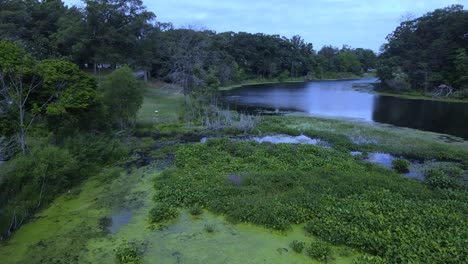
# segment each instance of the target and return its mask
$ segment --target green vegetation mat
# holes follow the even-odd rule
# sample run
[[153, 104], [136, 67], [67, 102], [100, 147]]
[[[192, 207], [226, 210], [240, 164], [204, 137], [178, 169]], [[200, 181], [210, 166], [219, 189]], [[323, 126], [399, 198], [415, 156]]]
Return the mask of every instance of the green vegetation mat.
[[224, 140], [211, 140], [206, 144], [181, 145], [176, 152], [175, 168], [167, 171], [154, 183], [157, 191], [155, 202], [181, 207], [200, 205], [214, 212], [225, 215], [231, 220], [238, 222], [249, 222], [279, 230], [287, 230], [293, 224], [307, 223], [306, 230], [329, 242], [351, 246], [382, 257], [389, 263], [416, 262], [432, 263], [436, 262], [459, 263], [468, 257], [467, 243], [468, 227], [466, 204], [467, 190], [432, 191], [420, 182], [406, 178], [390, 170], [359, 161], [347, 154], [311, 145], [271, 144], [260, 144], [248, 142], [235, 142]]

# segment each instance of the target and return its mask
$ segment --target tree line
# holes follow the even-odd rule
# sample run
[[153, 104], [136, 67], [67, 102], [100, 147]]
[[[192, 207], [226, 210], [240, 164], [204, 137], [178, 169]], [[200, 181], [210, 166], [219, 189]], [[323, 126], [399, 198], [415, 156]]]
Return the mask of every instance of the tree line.
[[60, 58], [82, 66], [86, 65], [96, 72], [101, 64], [111, 65], [126, 64], [144, 71], [148, 75], [174, 82], [196, 82], [216, 79], [222, 86], [247, 79], [260, 78], [293, 78], [306, 76], [310, 79], [331, 78], [358, 76], [370, 68], [375, 68], [376, 56], [372, 50], [360, 48], [356, 49], [345, 46], [341, 49], [326, 46], [317, 52], [313, 49], [313, 45], [296, 35], [289, 39], [278, 35], [227, 32], [219, 33], [209, 30], [184, 29], [174, 28], [172, 24], [157, 22], [155, 14], [147, 10], [141, 0], [84, 0], [82, 8], [65, 6], [61, 0], [49, 0], [43, 1], [33, 0], [19, 1], [5, 0], [0, 5], [0, 38], [22, 42], [27, 51], [39, 58]]
[[387, 37], [388, 43], [382, 45], [377, 74], [385, 88], [400, 91], [407, 91], [416, 90], [435, 95], [450, 95], [454, 94], [462, 98], [468, 98], [468, 57], [467, 53], [468, 45], [468, 11], [463, 9], [463, 5], [453, 5], [448, 7], [435, 10], [426, 14], [421, 17], [404, 21]]

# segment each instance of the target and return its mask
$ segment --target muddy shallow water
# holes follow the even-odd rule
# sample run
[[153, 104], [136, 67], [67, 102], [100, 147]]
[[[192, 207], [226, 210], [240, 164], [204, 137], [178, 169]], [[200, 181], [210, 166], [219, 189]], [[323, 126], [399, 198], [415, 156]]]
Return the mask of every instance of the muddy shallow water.
[[[242, 223], [235, 224], [229, 222], [223, 217], [205, 211], [199, 217], [193, 217], [185, 210], [181, 210], [178, 218], [170, 222], [151, 227], [148, 221], [148, 213], [154, 203], [151, 198], [154, 196], [153, 179], [161, 174], [152, 168], [127, 175], [123, 173], [120, 178], [106, 187], [97, 181], [89, 181], [82, 187], [83, 191], [75, 197], [62, 196], [55, 203], [38, 215], [36, 219], [25, 225], [12, 237], [8, 244], [0, 247], [0, 263], [44, 263], [58, 261], [65, 263], [116, 263], [116, 249], [129, 244], [136, 245], [143, 250], [143, 263], [159, 263], [163, 264], [184, 263], [299, 263], [320, 263], [303, 254], [298, 254], [289, 248], [289, 244], [295, 239], [309, 243], [315, 238], [305, 234], [302, 226], [297, 225], [286, 232], [278, 232], [254, 225]], [[343, 247], [335, 247], [335, 263], [350, 263], [359, 253], [351, 252]], [[112, 224], [105, 233], [100, 230], [99, 219], [104, 217], [112, 217]], [[139, 207], [131, 207], [135, 199]], [[206, 232], [209, 225], [215, 232]], [[132, 210], [120, 210], [129, 206]]]

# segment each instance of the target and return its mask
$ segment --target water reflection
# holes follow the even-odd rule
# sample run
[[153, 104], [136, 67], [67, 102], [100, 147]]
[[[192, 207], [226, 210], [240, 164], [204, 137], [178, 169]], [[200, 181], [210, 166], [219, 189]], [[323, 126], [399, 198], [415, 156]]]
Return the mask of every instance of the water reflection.
[[334, 81], [291, 83], [245, 86], [224, 92], [223, 97], [231, 108], [250, 111], [255, 110], [288, 110], [304, 112], [317, 116], [355, 118], [371, 122], [386, 123], [401, 126], [442, 133], [468, 138], [468, 104], [431, 101], [427, 100], [413, 100], [386, 96], [382, 96], [356, 91], [352, 88], [355, 83], [369, 83], [376, 82], [375, 78], [349, 81]]
[[419, 100], [409, 100], [400, 98], [385, 96], [376, 96], [372, 116], [372, 121], [383, 123], [389, 123], [397, 126], [414, 128], [424, 130], [442, 133], [459, 136], [468, 139], [468, 104], [464, 103], [450, 103], [437, 101]]
[[118, 212], [111, 215], [112, 223], [110, 227], [108, 229], [112, 234], [116, 234], [121, 226], [129, 223], [131, 218], [132, 218], [133, 214], [131, 211], [127, 210], [123, 210], [123, 211]]

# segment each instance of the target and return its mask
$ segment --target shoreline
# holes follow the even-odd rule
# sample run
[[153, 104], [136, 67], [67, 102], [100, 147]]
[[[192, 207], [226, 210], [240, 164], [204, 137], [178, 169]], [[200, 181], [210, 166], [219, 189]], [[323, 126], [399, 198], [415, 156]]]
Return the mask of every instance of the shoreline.
[[247, 82], [239, 84], [235, 84], [226, 86], [222, 86], [217, 90], [221, 91], [225, 91], [246, 86], [254, 85], [273, 84], [282, 84], [291, 83], [312, 82], [333, 81], [348, 81], [366, 79], [371, 79], [375, 77], [363, 77], [361, 78], [351, 78], [331, 79], [319, 79], [304, 81], [306, 80], [299, 80], [279, 81], [269, 81]]
[[371, 84], [366, 84], [362, 83], [364, 84], [358, 84], [355, 86], [353, 86], [353, 89], [357, 91], [370, 93], [382, 96], [390, 96], [395, 97], [412, 100], [420, 100], [437, 101], [441, 102], [460, 103], [468, 103], [468, 100], [454, 98], [448, 97], [432, 97], [420, 94], [397, 93], [393, 93], [388, 91], [377, 91], [373, 85]]
[[[399, 93], [394, 93], [387, 91], [376, 91], [374, 86], [368, 83], [364, 83], [360, 84], [358, 82], [357, 86], [353, 86], [354, 90], [382, 96], [389, 96], [407, 99], [414, 100], [424, 100], [445, 102], [458, 103], [468, 103], [468, 100], [464, 99], [451, 98], [441, 97], [433, 97], [422, 95]], [[354, 78], [332, 79], [319, 79], [306, 81], [302, 80], [292, 80], [280, 82], [281, 81], [271, 81], [247, 82], [245, 83], [219, 87], [217, 91], [227, 91], [245, 86], [250, 86], [268, 84], [285, 84], [290, 83], [313, 82], [338, 81], [349, 81], [371, 79], [377, 77], [363, 77], [361, 78]]]

